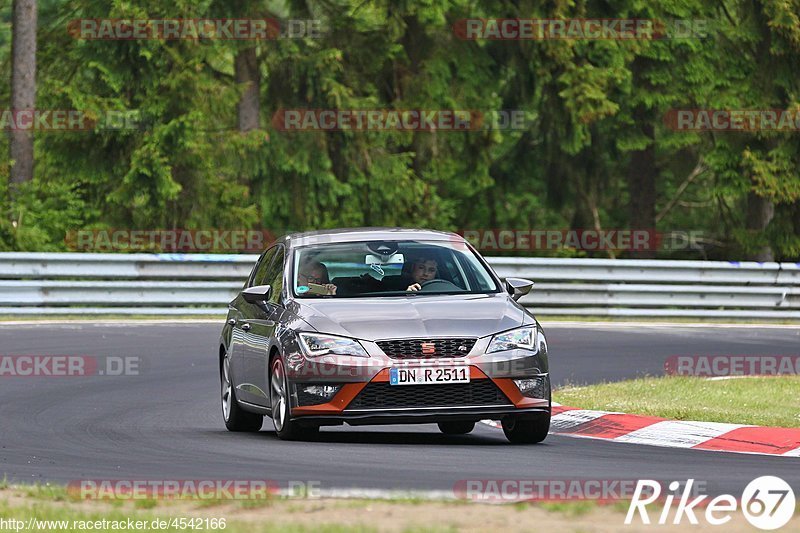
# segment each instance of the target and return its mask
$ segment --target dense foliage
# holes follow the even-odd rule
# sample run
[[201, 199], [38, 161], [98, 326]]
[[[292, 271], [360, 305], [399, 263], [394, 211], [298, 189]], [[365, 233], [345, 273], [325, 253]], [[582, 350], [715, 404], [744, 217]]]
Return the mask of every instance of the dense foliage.
[[[195, 0], [43, 0], [39, 3], [37, 108], [78, 109], [102, 116], [110, 110], [136, 112], [137, 129], [35, 133], [35, 179], [10, 195], [7, 139], [0, 140], [0, 250], [64, 250], [67, 231], [85, 228], [239, 228], [306, 229], [345, 226], [403, 225], [453, 230], [480, 229], [648, 228], [662, 232], [691, 231], [702, 234], [702, 250], [660, 252], [658, 257], [798, 260], [800, 256], [800, 131], [688, 132], [669, 129], [663, 119], [671, 108], [800, 110], [800, 0], [616, 0], [486, 1], [308, 0], [304, 2]], [[270, 123], [277, 109], [524, 109], [529, 119], [525, 128], [513, 130], [281, 132]], [[66, 31], [70, 20], [82, 18], [239, 18], [321, 19], [325, 30], [320, 38], [255, 41], [215, 40], [81, 40]], [[706, 36], [653, 40], [463, 40], [452, 29], [459, 19], [477, 17], [690, 19], [708, 22]], [[256, 49], [261, 128], [245, 130], [237, 121], [237, 105], [244, 90], [235, 73], [236, 57]], [[11, 0], [0, 0], [0, 101], [9, 102]]]

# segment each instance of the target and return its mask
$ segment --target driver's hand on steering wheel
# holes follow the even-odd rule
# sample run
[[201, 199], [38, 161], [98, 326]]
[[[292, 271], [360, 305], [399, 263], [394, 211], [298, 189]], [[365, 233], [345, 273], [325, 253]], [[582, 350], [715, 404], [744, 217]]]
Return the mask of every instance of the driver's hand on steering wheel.
[[418, 283], [414, 283], [409, 286], [408, 285], [407, 291], [417, 291], [421, 290], [421, 285]]

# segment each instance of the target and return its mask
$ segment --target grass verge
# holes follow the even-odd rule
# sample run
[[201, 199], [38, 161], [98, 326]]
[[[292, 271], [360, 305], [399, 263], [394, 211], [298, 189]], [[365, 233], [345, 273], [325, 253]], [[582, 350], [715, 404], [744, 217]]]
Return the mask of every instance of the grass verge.
[[[652, 527], [639, 523], [623, 526], [628, 503], [623, 501], [608, 505], [600, 505], [592, 501], [571, 501], [548, 503], [518, 503], [511, 505], [488, 505], [463, 501], [380, 500], [356, 499], [273, 498], [265, 506], [243, 505], [241, 501], [222, 501], [212, 508], [194, 500], [147, 500], [147, 505], [137, 505], [135, 501], [84, 501], [75, 499], [59, 486], [10, 486], [0, 490], [0, 518], [13, 530], [9, 520], [21, 521], [38, 520], [33, 529], [59, 531], [113, 530], [113, 524], [96, 524], [104, 520], [124, 524], [129, 521], [177, 520], [176, 525], [157, 528], [161, 531], [187, 531], [181, 524], [192, 523], [207, 531], [224, 531], [228, 533], [271, 532], [370, 532], [375, 531], [418, 532], [473, 532], [496, 531], [523, 532], [545, 528], [560, 531], [589, 531], [616, 532], [623, 528], [628, 532], [651, 531]], [[748, 526], [740, 512], [726, 526], [726, 531], [746, 531]], [[658, 528], [661, 533], [682, 531], [681, 526], [665, 525]], [[63, 527], [41, 523], [47, 521], [68, 521]], [[654, 517], [660, 514], [658, 506], [651, 509]], [[225, 519], [225, 528], [218, 527], [221, 519]], [[206, 519], [216, 522], [217, 527], [210, 526]], [[90, 527], [85, 522], [96, 523]]]
[[570, 407], [663, 417], [667, 419], [733, 423], [795, 428], [800, 427], [800, 376], [738, 377], [734, 379], [716, 380], [694, 377], [669, 376], [665, 377], [651, 377], [625, 381], [584, 386], [568, 386], [553, 392], [553, 400]]

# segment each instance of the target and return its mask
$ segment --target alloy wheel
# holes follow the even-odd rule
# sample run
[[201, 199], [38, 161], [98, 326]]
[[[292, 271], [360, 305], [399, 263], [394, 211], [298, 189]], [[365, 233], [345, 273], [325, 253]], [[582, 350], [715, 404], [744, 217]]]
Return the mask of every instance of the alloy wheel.
[[276, 359], [273, 366], [271, 381], [272, 399], [272, 416], [276, 431], [280, 431], [283, 429], [285, 422], [288, 417], [288, 394], [286, 388], [286, 383], [283, 365], [280, 359]]

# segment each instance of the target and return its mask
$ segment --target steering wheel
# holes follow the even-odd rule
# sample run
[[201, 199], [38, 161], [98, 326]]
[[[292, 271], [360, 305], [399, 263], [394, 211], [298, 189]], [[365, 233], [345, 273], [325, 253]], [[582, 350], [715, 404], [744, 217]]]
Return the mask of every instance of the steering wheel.
[[420, 284], [420, 291], [433, 291], [437, 290], [445, 292], [454, 290], [459, 291], [463, 289], [451, 282], [447, 280], [441, 279], [433, 279], [424, 282]]

